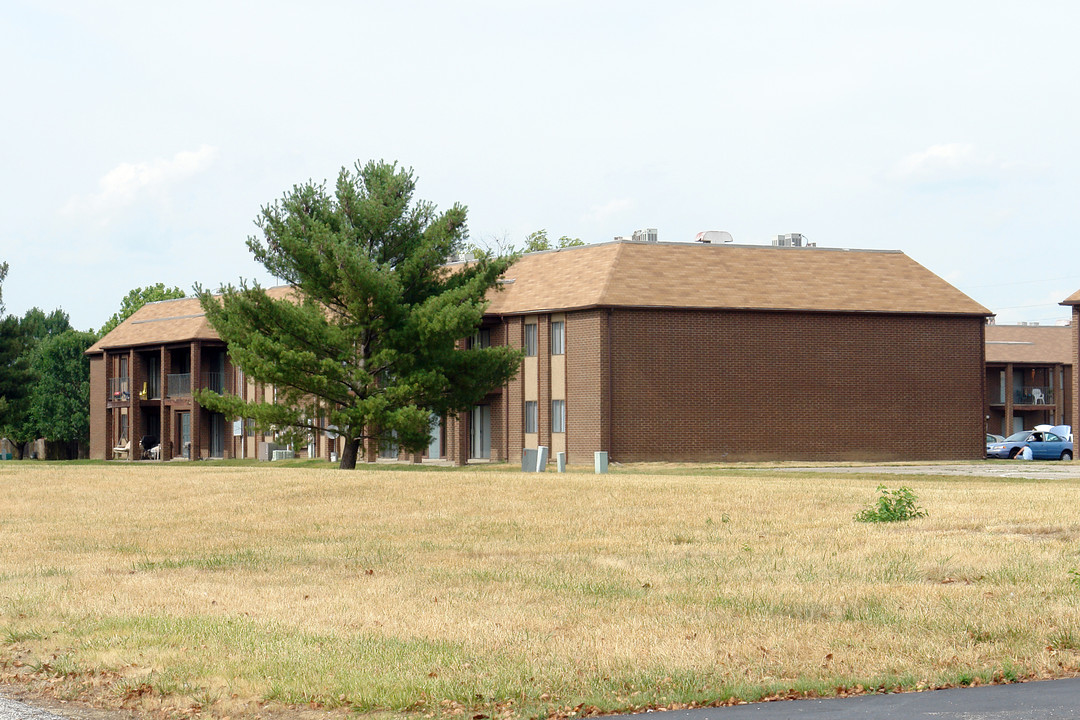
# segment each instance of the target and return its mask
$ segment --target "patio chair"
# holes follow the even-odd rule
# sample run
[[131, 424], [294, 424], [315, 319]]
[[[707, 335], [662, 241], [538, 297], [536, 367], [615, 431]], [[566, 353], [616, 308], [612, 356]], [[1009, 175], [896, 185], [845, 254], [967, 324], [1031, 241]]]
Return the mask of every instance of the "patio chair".
[[1045, 404], [1045, 398], [1044, 394], [1042, 390], [1038, 388], [1032, 388], [1032, 398], [1033, 404]]
[[121, 438], [121, 440], [117, 446], [113, 447], [112, 451], [114, 459], [130, 459], [130, 441], [125, 438]]

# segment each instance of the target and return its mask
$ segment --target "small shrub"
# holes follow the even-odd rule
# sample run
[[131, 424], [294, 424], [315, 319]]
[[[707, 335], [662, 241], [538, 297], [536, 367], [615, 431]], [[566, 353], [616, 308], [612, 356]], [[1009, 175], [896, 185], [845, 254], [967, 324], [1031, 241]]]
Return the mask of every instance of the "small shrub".
[[917, 505], [917, 498], [910, 488], [903, 486], [895, 490], [889, 490], [883, 485], [879, 485], [877, 489], [881, 494], [876, 503], [870, 507], [865, 508], [855, 515], [855, 520], [862, 522], [896, 522], [927, 516], [926, 511]]

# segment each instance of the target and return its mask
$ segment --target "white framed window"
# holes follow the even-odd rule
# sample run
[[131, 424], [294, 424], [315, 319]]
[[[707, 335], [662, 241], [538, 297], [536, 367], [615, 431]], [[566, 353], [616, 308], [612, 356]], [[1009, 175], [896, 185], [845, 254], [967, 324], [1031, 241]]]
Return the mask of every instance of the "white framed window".
[[551, 355], [561, 355], [565, 353], [565, 321], [553, 321], [551, 324]]
[[565, 400], [552, 400], [552, 433], [561, 433], [565, 432], [566, 425], [565, 404]]
[[525, 401], [524, 408], [524, 433], [538, 433], [538, 401]]
[[524, 325], [525, 335], [525, 356], [537, 356], [538, 352], [538, 328], [537, 324], [533, 323]]

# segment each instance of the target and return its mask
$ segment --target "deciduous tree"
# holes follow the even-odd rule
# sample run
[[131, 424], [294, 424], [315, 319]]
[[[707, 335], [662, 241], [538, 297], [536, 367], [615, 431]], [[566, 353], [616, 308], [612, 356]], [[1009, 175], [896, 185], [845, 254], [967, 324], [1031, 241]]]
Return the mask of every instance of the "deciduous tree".
[[249, 402], [207, 391], [197, 393], [200, 404], [229, 416], [253, 418], [260, 427], [310, 432], [335, 427], [346, 440], [340, 467], [354, 468], [361, 441], [369, 437], [416, 451], [427, 445], [432, 415], [451, 415], [471, 407], [517, 372], [520, 354], [506, 347], [458, 349], [457, 342], [476, 332], [487, 304], [485, 297], [514, 258], [489, 256], [449, 270], [445, 264], [466, 238], [466, 208], [458, 204], [441, 213], [429, 202], [413, 200], [415, 181], [412, 171], [380, 161], [341, 170], [332, 192], [322, 183], [296, 186], [279, 201], [263, 208], [256, 223], [262, 234], [247, 241], [254, 256], [271, 274], [295, 289], [291, 298], [272, 297], [256, 283], [223, 287], [219, 295], [197, 289], [207, 317], [249, 379], [275, 386], [277, 403]]
[[25, 412], [25, 399], [29, 392], [29, 388], [32, 377], [29, 370], [29, 363], [26, 355], [27, 339], [25, 330], [17, 317], [7, 315], [2, 296], [2, 285], [9, 268], [7, 261], [0, 264], [0, 434], [18, 443], [12, 431], [20, 425]]
[[120, 310], [112, 315], [99, 331], [99, 335], [103, 336], [112, 330], [144, 305], [150, 302], [172, 299], [178, 299], [186, 297], [185, 292], [178, 287], [168, 288], [160, 282], [152, 286], [133, 288], [121, 301]]
[[97, 339], [96, 334], [68, 329], [60, 333], [47, 337], [39, 342], [30, 354], [30, 367], [35, 379], [28, 400], [27, 419], [33, 438], [42, 437], [52, 441], [85, 442], [89, 440], [89, 358], [84, 353]]

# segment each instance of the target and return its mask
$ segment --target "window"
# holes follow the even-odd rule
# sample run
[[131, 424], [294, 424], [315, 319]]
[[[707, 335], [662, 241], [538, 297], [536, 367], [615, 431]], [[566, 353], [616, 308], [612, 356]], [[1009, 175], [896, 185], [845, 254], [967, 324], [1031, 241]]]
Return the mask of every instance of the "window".
[[565, 400], [552, 400], [552, 433], [561, 433], [565, 432]]
[[525, 406], [524, 429], [525, 433], [538, 433], [538, 401], [526, 401]]
[[469, 338], [467, 344], [467, 348], [486, 348], [490, 347], [490, 329], [486, 328], [481, 328]]
[[538, 343], [537, 324], [525, 324], [525, 356], [537, 356], [538, 352]]
[[561, 355], [565, 353], [565, 321], [556, 321], [551, 323], [551, 355]]

